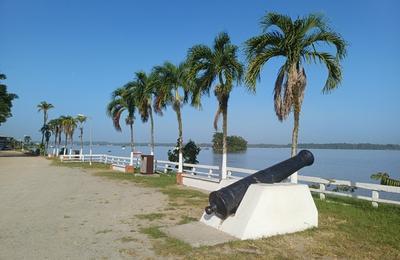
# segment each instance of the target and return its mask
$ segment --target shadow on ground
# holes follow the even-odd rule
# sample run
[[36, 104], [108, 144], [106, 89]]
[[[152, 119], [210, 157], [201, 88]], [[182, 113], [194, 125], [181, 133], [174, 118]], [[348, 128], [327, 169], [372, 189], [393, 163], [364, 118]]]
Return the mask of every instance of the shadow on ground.
[[30, 153], [26, 152], [26, 153], [18, 151], [0, 151], [0, 157], [32, 157], [37, 156]]

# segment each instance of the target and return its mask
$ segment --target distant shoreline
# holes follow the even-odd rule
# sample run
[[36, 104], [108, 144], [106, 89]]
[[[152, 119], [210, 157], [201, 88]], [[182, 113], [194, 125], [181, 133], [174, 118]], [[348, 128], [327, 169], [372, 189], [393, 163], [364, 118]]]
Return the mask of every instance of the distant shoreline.
[[[323, 144], [313, 143], [303, 143], [298, 145], [298, 148], [303, 149], [327, 149], [350, 150], [400, 150], [400, 144], [382, 144], [360, 143], [353, 144], [349, 143], [327, 143]], [[290, 148], [292, 144], [248, 144], [247, 147], [250, 148]], [[103, 145], [124, 146], [129, 147], [130, 143], [118, 143], [99, 141], [95, 141], [97, 142], [93, 142], [93, 145]], [[166, 147], [174, 147], [177, 143], [156, 143], [155, 146]], [[199, 143], [198, 145], [201, 147], [212, 147], [212, 144], [208, 143]], [[148, 143], [136, 143], [135, 146], [148, 146]], [[84, 145], [89, 145], [89, 142], [84, 142]], [[79, 145], [79, 142], [74, 144]]]

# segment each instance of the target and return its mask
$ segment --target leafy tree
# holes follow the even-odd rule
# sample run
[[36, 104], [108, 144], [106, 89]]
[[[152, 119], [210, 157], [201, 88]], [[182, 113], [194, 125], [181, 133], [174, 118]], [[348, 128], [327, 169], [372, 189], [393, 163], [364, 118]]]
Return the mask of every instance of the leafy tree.
[[[196, 145], [194, 141], [190, 140], [189, 141], [183, 148], [182, 151], [183, 151], [183, 155], [184, 163], [186, 163], [197, 164], [198, 162], [197, 157], [201, 150], [201, 148]], [[168, 150], [168, 160], [174, 162], [178, 162], [179, 160], [179, 140], [178, 138], [176, 147], [172, 150]]]
[[196, 45], [189, 49], [188, 56], [188, 62], [190, 67], [189, 76], [196, 82], [196, 86], [193, 92], [193, 100], [199, 101], [202, 94], [209, 94], [212, 87], [219, 104], [214, 121], [214, 126], [216, 130], [219, 117], [222, 113], [223, 123], [223, 143], [222, 172], [222, 176], [226, 176], [227, 150], [227, 131], [228, 109], [228, 102], [230, 94], [235, 82], [238, 86], [242, 80], [243, 70], [243, 66], [237, 58], [238, 47], [232, 44], [228, 33], [220, 33], [215, 39], [212, 48], [205, 45]]
[[[42, 101], [37, 105], [38, 111], [39, 112], [43, 111], [43, 116], [44, 116], [43, 120], [43, 124], [42, 129], [47, 123], [48, 115], [48, 111], [55, 107], [50, 103], [45, 102], [47, 101]], [[43, 131], [41, 131], [42, 133], [42, 138], [41, 143], [43, 146], [44, 142], [44, 137], [45, 135]]]
[[24, 142], [27, 146], [28, 145], [31, 143], [31, 137], [26, 135], [25, 137], [24, 135]]
[[125, 122], [130, 128], [130, 138], [131, 152], [134, 152], [135, 149], [134, 144], [134, 131], [133, 126], [135, 118], [134, 114], [136, 110], [137, 106], [135, 94], [130, 88], [129, 83], [122, 87], [115, 90], [112, 94], [112, 99], [107, 106], [107, 112], [108, 116], [112, 119], [114, 127], [117, 131], [121, 131], [120, 120], [121, 115], [125, 111], [127, 112], [127, 116]]
[[[261, 24], [263, 33], [246, 41], [246, 47], [245, 51], [247, 56], [248, 66], [245, 78], [246, 83], [255, 89], [256, 82], [260, 77], [260, 72], [265, 63], [276, 57], [284, 58], [284, 63], [280, 68], [275, 82], [274, 93], [274, 106], [277, 117], [281, 121], [287, 118], [291, 111], [293, 111], [294, 117], [294, 126], [292, 134], [292, 141], [291, 156], [296, 155], [297, 150], [299, 123], [299, 119], [306, 86], [306, 74], [303, 65], [305, 63], [321, 63], [325, 65], [328, 71], [328, 76], [325, 85], [323, 89], [323, 93], [329, 93], [337, 87], [342, 79], [342, 70], [339, 62], [346, 56], [346, 44], [340, 35], [331, 30], [321, 15], [312, 14], [302, 18], [298, 18], [294, 21], [288, 16], [275, 13], [268, 13], [262, 19]], [[321, 44], [333, 45], [336, 49], [335, 56], [323, 50], [317, 50]], [[297, 183], [297, 176], [293, 176], [293, 181]]]
[[[13, 105], [12, 102], [13, 100], [18, 98], [17, 94], [9, 93], [7, 91], [7, 86], [4, 84], [0, 83], [0, 125], [5, 122], [8, 118], [12, 116], [11, 109]], [[4, 80], [6, 79], [6, 75], [0, 73], [0, 80]]]
[[[229, 153], [236, 152], [242, 152], [247, 150], [247, 142], [243, 137], [239, 136], [227, 136], [227, 150]], [[215, 132], [213, 136], [212, 143], [213, 151], [217, 153], [222, 153], [223, 134], [219, 132]]]
[[162, 66], [158, 66], [154, 67], [152, 74], [154, 78], [155, 95], [154, 106], [155, 111], [162, 114], [162, 110], [170, 105], [175, 112], [177, 117], [178, 127], [178, 141], [179, 163], [178, 172], [183, 172], [183, 132], [181, 108], [186, 103], [187, 103], [191, 88], [194, 84], [187, 77], [188, 68], [186, 64], [182, 63], [177, 66], [169, 62], [165, 62]]

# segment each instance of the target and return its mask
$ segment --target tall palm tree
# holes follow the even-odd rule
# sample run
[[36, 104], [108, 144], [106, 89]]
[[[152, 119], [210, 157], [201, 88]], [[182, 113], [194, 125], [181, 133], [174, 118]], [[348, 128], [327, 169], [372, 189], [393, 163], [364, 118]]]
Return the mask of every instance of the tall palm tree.
[[125, 110], [127, 112], [127, 116], [125, 120], [126, 124], [130, 126], [130, 133], [131, 155], [131, 159], [135, 150], [134, 141], [134, 130], [133, 128], [135, 117], [134, 115], [136, 110], [136, 102], [135, 93], [129, 89], [130, 83], [129, 83], [124, 86], [115, 90], [112, 94], [112, 99], [107, 106], [107, 115], [112, 119], [114, 127], [117, 131], [121, 131], [120, 120], [122, 114]]
[[[50, 103], [45, 102], [47, 101], [42, 101], [37, 105], [38, 111], [39, 112], [43, 111], [43, 127], [47, 124], [48, 114], [48, 110], [49, 110], [55, 107]], [[43, 146], [44, 140], [44, 132], [42, 132], [42, 138], [41, 143]]]
[[45, 124], [40, 130], [44, 136], [45, 138], [45, 142], [43, 155], [46, 155], [47, 153], [49, 140], [51, 136], [51, 126], [49, 124]]
[[73, 143], [73, 135], [75, 130], [77, 126], [76, 119], [71, 116], [62, 116], [62, 123], [63, 131], [65, 135], [65, 142], [64, 151], [64, 155], [66, 154], [66, 150], [68, 143], [68, 138], [70, 141], [70, 154], [72, 153]]
[[[327, 25], [322, 16], [313, 14], [293, 20], [288, 16], [275, 13], [268, 13], [263, 18], [261, 22], [263, 33], [246, 41], [246, 52], [248, 63], [248, 67], [245, 78], [247, 84], [255, 88], [256, 80], [260, 78], [260, 72], [265, 63], [275, 57], [284, 58], [284, 63], [279, 69], [274, 89], [274, 106], [277, 117], [281, 121], [287, 118], [291, 111], [293, 111], [294, 117], [294, 125], [292, 135], [292, 140], [291, 155], [294, 156], [297, 152], [299, 121], [300, 112], [305, 92], [306, 82], [306, 74], [303, 65], [305, 63], [321, 63], [325, 65], [328, 71], [328, 76], [325, 85], [322, 90], [323, 93], [329, 93], [337, 87], [342, 79], [342, 70], [339, 62], [346, 56], [346, 43], [340, 35], [332, 31]], [[333, 45], [336, 49], [335, 56], [324, 50], [319, 51], [318, 48], [322, 44]], [[297, 182], [297, 175], [295, 174], [292, 179], [293, 182]]]
[[151, 141], [150, 139], [151, 153], [153, 156], [154, 152], [154, 127], [153, 110], [152, 105], [154, 92], [154, 86], [153, 81], [151, 75], [147, 75], [145, 72], [141, 71], [135, 73], [135, 77], [134, 81], [129, 84], [129, 88], [133, 91], [136, 99], [138, 111], [141, 117], [142, 122], [147, 122], [150, 118]]
[[81, 147], [80, 151], [80, 155], [84, 154], [83, 153], [83, 126], [84, 124], [87, 120], [87, 116], [86, 116], [82, 114], [78, 114], [76, 118], [76, 122], [78, 123], [78, 127], [80, 131], [80, 135], [79, 135]]
[[161, 113], [167, 106], [171, 105], [177, 116], [178, 128], [178, 140], [179, 158], [178, 173], [183, 173], [183, 155], [182, 151], [183, 145], [183, 134], [182, 117], [181, 108], [188, 100], [191, 83], [187, 76], [188, 68], [184, 62], [176, 66], [170, 62], [166, 61], [163, 65], [154, 67], [152, 74], [154, 78], [155, 95], [154, 104], [154, 108], [157, 113]]
[[188, 60], [190, 67], [190, 71], [189, 76], [195, 80], [197, 84], [193, 96], [194, 100], [198, 101], [203, 93], [209, 93], [212, 86], [219, 104], [214, 121], [214, 126], [217, 130], [217, 123], [220, 115], [222, 114], [223, 122], [223, 152], [221, 172], [222, 178], [226, 178], [227, 150], [227, 131], [228, 109], [228, 102], [230, 94], [235, 82], [238, 86], [242, 80], [243, 72], [243, 66], [237, 57], [238, 47], [232, 44], [227, 33], [221, 32], [215, 39], [212, 48], [205, 45], [196, 45], [189, 49], [188, 56]]
[[53, 119], [48, 122], [48, 125], [50, 129], [53, 134], [54, 138], [54, 144], [53, 155], [56, 155], [58, 152], [58, 146], [57, 141], [59, 137], [60, 134], [61, 136], [61, 130], [59, 129], [63, 129], [61, 127], [60, 119], [58, 117], [57, 119]]

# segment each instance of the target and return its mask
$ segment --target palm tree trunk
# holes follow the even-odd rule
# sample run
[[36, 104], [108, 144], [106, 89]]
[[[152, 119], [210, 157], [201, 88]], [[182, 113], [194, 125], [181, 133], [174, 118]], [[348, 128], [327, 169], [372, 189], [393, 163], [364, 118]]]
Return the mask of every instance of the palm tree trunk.
[[[293, 158], [297, 153], [298, 136], [299, 124], [299, 116], [300, 114], [299, 109], [294, 108], [294, 125], [292, 135], [291, 155]], [[296, 171], [295, 173], [291, 175], [290, 180], [293, 183], [297, 183], [298, 181], [298, 174]]]
[[228, 108], [228, 98], [224, 98], [222, 101], [222, 107], [221, 107], [223, 118], [223, 140], [222, 157], [221, 176], [222, 179], [226, 179], [227, 177], [227, 124], [228, 116], [227, 118]]
[[130, 125], [130, 138], [131, 152], [134, 152], [135, 148], [134, 143], [134, 134], [133, 123], [128, 124]]
[[65, 141], [64, 150], [63, 154], [66, 155], [67, 143], [68, 139], [68, 135], [69, 134], [65, 133]]
[[57, 139], [58, 135], [57, 131], [53, 134], [55, 134], [54, 137], [54, 141], [53, 156], [54, 156], [56, 152], [57, 144]]
[[80, 127], [80, 141], [81, 145], [80, 154], [82, 157], [83, 151], [83, 127]]
[[154, 155], [154, 122], [152, 109], [150, 106], [150, 117], [151, 133], [151, 155]]
[[70, 136], [70, 149], [69, 154], [71, 155], [72, 154], [73, 146], [73, 133], [71, 133]]
[[132, 121], [129, 123], [130, 127], [130, 140], [131, 144], [130, 142], [131, 147], [130, 162], [130, 166], [133, 166], [133, 156], [135, 148], [134, 145], [134, 134], [133, 123]]
[[57, 157], [59, 153], [59, 149], [61, 145], [62, 133], [62, 129], [59, 133], [58, 138], [57, 149], [56, 154], [57, 152]]
[[178, 135], [179, 135], [178, 139], [179, 157], [178, 173], [183, 173], [183, 154], [182, 150], [183, 142], [183, 137], [182, 131], [183, 133], [182, 126], [182, 120], [180, 107], [178, 106], [176, 110], [178, 125]]
[[[44, 111], [43, 126], [44, 127], [46, 123], [46, 111]], [[42, 130], [42, 134], [41, 145], [45, 144], [44, 143], [44, 133]]]

